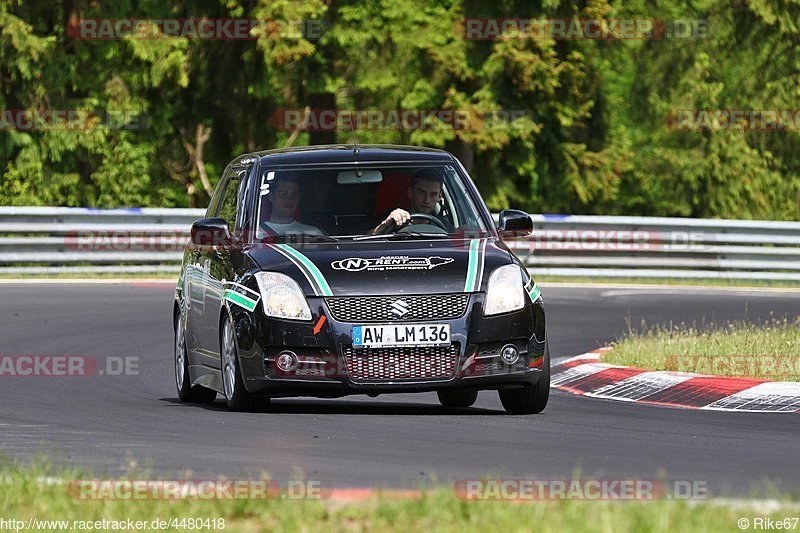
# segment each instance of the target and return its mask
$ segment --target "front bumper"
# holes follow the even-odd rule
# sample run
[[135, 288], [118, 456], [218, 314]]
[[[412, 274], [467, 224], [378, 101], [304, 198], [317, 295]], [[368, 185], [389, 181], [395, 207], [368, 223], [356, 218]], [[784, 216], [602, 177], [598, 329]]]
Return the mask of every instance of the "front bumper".
[[[310, 323], [271, 319], [265, 316], [259, 305], [253, 313], [239, 311], [234, 317], [239, 345], [242, 373], [247, 390], [252, 393], [259, 392], [273, 397], [302, 395], [325, 397], [336, 397], [352, 394], [376, 394], [398, 392], [421, 392], [457, 388], [500, 389], [538, 383], [544, 360], [545, 338], [545, 319], [543, 301], [527, 302], [522, 310], [492, 317], [483, 317], [484, 293], [472, 293], [462, 317], [446, 320], [414, 320], [413, 323], [450, 324], [452, 346], [435, 349], [412, 348], [396, 349], [353, 350], [351, 344], [352, 327], [363, 323], [336, 320], [324, 298], [307, 298], [313, 317]], [[298, 365], [290, 371], [281, 371], [276, 364], [278, 354], [291, 351], [298, 359]], [[519, 353], [519, 360], [509, 365], [499, 355], [503, 347], [513, 345]]]

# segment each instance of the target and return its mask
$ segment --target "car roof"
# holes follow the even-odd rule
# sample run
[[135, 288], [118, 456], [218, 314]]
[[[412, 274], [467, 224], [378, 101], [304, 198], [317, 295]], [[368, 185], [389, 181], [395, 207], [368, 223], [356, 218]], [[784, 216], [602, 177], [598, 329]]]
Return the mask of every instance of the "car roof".
[[354, 148], [352, 144], [342, 145], [328, 145], [297, 147], [260, 151], [240, 156], [237, 160], [244, 162], [251, 158], [259, 158], [263, 166], [304, 165], [346, 163], [392, 162], [452, 162], [453, 156], [446, 151], [432, 148], [398, 145], [358, 145], [358, 153], [354, 154]]

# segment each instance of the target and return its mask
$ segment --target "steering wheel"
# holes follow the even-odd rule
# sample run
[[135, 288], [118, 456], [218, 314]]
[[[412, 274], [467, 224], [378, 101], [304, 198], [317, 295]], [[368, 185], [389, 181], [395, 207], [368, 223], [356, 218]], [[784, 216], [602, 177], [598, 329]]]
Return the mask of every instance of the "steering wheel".
[[[417, 212], [411, 212], [409, 222], [403, 225], [403, 227], [407, 226], [411, 224], [411, 220], [416, 219], [422, 219], [427, 221], [438, 227], [447, 233], [448, 231], [442, 221], [435, 217], [431, 215], [423, 213]], [[390, 233], [396, 229], [397, 229], [397, 225], [393, 220], [392, 223], [388, 225], [378, 234], [385, 234]]]

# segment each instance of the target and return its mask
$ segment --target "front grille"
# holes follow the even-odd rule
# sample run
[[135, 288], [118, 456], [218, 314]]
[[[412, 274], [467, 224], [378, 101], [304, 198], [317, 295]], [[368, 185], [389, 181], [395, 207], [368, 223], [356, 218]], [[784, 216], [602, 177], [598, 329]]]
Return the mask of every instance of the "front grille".
[[449, 346], [441, 347], [376, 348], [356, 349], [345, 347], [343, 353], [349, 376], [354, 381], [407, 381], [446, 380], [454, 377], [458, 350], [458, 344], [454, 343]]
[[[376, 296], [354, 297], [330, 297], [326, 301], [334, 319], [344, 322], [357, 322], [361, 323], [395, 321], [400, 320], [406, 321], [413, 320], [444, 320], [457, 318], [464, 315], [469, 299], [469, 294], [463, 293], [449, 294], [409, 296]], [[395, 309], [402, 311], [407, 311], [402, 313], [395, 312]]]

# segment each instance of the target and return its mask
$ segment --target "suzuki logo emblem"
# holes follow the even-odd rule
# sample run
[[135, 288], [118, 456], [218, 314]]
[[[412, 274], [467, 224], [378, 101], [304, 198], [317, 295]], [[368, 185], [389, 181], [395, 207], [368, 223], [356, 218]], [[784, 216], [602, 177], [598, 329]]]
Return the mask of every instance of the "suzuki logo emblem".
[[392, 314], [398, 318], [402, 318], [404, 316], [409, 312], [408, 303], [402, 300], [398, 300], [394, 301], [391, 306], [391, 310]]

